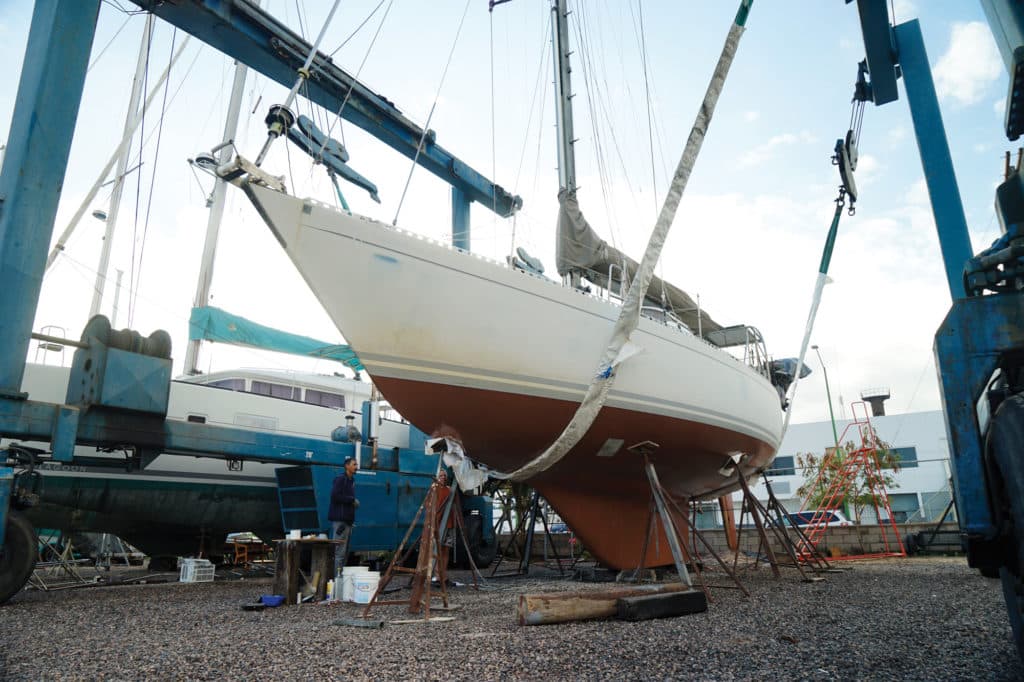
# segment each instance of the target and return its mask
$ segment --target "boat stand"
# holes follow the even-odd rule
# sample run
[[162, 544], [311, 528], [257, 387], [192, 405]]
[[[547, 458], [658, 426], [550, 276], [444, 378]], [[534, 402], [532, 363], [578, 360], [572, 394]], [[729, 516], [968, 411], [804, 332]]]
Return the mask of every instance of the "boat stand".
[[[527, 513], [520, 518], [507, 544], [503, 547], [499, 544], [497, 559], [492, 569], [490, 577], [508, 577], [528, 575], [531, 563], [535, 525], [538, 518], [541, 520], [546, 540], [553, 552], [560, 577], [565, 577], [565, 565], [558, 551], [548, 525], [546, 515], [541, 512], [541, 497], [535, 489], [531, 495], [531, 499]], [[499, 572], [501, 565], [511, 553], [519, 557], [518, 567], [509, 571]], [[503, 512], [498, 522], [497, 527], [512, 514]], [[524, 536], [522, 550], [519, 544], [520, 536]], [[572, 559], [570, 569], [575, 565], [576, 561]]]
[[[713, 602], [709, 585], [705, 580], [698, 545], [698, 541], [717, 562], [739, 590], [749, 597], [749, 593], [726, 563], [697, 528], [695, 523], [690, 522], [684, 508], [665, 491], [661, 484], [654, 466], [649, 457], [659, 445], [650, 441], [644, 441], [627, 449], [643, 457], [644, 468], [651, 490], [651, 500], [644, 540], [637, 567], [633, 575], [635, 582], [642, 575], [650, 541], [657, 531], [657, 524], [659, 520], [671, 550], [677, 573], [682, 583], [692, 588], [693, 584], [687, 566], [693, 566], [701, 588], [709, 602]], [[679, 533], [676, 518], [683, 524], [683, 533]], [[688, 535], [692, 541], [689, 550], [684, 540]]]
[[[408, 605], [408, 612], [414, 614], [423, 611], [423, 621], [439, 620], [430, 616], [432, 599], [442, 599], [442, 611], [456, 610], [449, 603], [447, 587], [447, 553], [441, 551], [443, 539], [438, 528], [445, 529], [452, 509], [461, 509], [457, 506], [459, 495], [457, 485], [453, 485], [443, 509], [439, 505], [439, 483], [435, 480], [421, 504], [362, 615], [365, 620], [374, 606], [385, 605]], [[381, 600], [386, 588], [398, 573], [410, 574], [411, 593], [409, 599]], [[455, 513], [452, 531], [461, 539], [473, 572], [475, 589], [479, 589], [478, 579], [483, 579], [473, 560], [466, 537], [461, 513]], [[408, 543], [422, 515], [423, 521], [422, 529], [418, 543]], [[417, 546], [419, 551], [415, 568], [408, 568], [403, 565]], [[435, 595], [433, 584], [436, 578], [440, 593]]]
[[38, 536], [41, 544], [35, 570], [29, 577], [29, 585], [41, 591], [47, 591], [96, 584], [99, 577], [98, 570], [94, 578], [88, 579], [79, 571], [92, 563], [89, 559], [76, 559], [73, 545], [70, 539], [61, 532]]
[[[817, 575], [809, 575], [805, 568], [813, 574], [833, 570], [825, 558], [809, 541], [802, 529], [794, 523], [784, 507], [775, 495], [768, 478], [764, 477], [769, 503], [764, 504], [753, 495], [745, 478], [737, 473], [744, 496], [738, 533], [737, 549], [734, 561], [734, 569], [739, 555], [739, 540], [747, 513], [751, 516], [758, 534], [759, 541], [753, 565], [755, 569], [761, 560], [762, 549], [776, 579], [781, 577], [780, 568], [794, 568], [801, 574], [803, 582], [819, 582], [825, 579]], [[773, 546], [769, 532], [785, 554], [785, 560], [780, 559]], [[796, 533], [796, 542], [790, 532]]]

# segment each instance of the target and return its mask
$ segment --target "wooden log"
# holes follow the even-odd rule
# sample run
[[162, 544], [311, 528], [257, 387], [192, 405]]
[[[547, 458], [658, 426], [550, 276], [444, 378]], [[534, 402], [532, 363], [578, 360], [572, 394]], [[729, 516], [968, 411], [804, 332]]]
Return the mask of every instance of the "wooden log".
[[689, 586], [679, 583], [661, 585], [641, 585], [613, 590], [520, 595], [517, 607], [518, 621], [520, 625], [535, 625], [614, 617], [617, 612], [617, 600], [627, 597], [678, 592], [692, 590]]
[[[297, 541], [283, 540], [278, 542], [278, 552], [282, 558], [280, 566], [283, 580], [280, 586], [283, 591], [278, 593], [285, 597], [285, 604], [292, 605], [298, 603], [296, 598], [299, 588], [299, 545]], [[275, 579], [275, 586], [278, 584]]]
[[275, 554], [275, 569], [272, 590], [272, 594], [286, 596], [287, 571], [284, 547], [282, 543], [278, 542]]
[[696, 590], [619, 598], [616, 603], [618, 619], [632, 622], [657, 618], [671, 617], [707, 611], [707, 598], [703, 591]]

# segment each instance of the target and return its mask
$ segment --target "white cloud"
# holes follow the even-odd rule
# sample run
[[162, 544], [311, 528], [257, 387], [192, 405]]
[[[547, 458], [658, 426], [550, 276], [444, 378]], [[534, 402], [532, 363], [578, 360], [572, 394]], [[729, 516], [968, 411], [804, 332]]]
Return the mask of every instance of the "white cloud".
[[934, 74], [937, 92], [941, 98], [950, 98], [963, 105], [971, 105], [980, 101], [986, 94], [989, 87], [1002, 73], [1002, 62], [989, 29], [983, 22], [976, 21], [967, 23], [953, 23], [950, 47], [939, 59], [934, 68]]
[[744, 113], [744, 120], [748, 122], [754, 122], [760, 118], [760, 112], [755, 110], [751, 110]]
[[907, 20], [917, 15], [917, 9], [913, 0], [894, 0], [893, 7], [893, 18], [894, 23], [899, 23]]
[[887, 136], [888, 140], [891, 145], [895, 145], [905, 139], [907, 133], [906, 128], [901, 126], [899, 127], [893, 128], [888, 131]]
[[772, 158], [780, 147], [790, 146], [800, 143], [812, 143], [816, 141], [815, 137], [805, 130], [799, 133], [785, 133], [771, 137], [768, 141], [752, 149], [741, 157], [739, 163], [741, 167], [749, 167], [759, 165]]
[[929, 201], [929, 197], [926, 183], [924, 178], [919, 178], [908, 190], [905, 199], [905, 203], [914, 206], [923, 206], [927, 205]]
[[1005, 98], [999, 98], [993, 102], [993, 109], [997, 116], [1000, 120], [1004, 119], [1005, 115], [1005, 108], [1006, 102]]
[[864, 185], [869, 184], [875, 180], [882, 167], [876, 156], [868, 154], [864, 154], [859, 156], [855, 174], [858, 183]]

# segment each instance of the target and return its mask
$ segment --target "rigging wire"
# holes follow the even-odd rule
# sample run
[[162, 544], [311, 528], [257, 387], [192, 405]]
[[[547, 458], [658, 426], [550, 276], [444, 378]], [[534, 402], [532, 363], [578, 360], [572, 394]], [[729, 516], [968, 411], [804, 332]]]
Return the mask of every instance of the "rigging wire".
[[342, 135], [342, 142], [344, 145], [344, 135], [343, 128], [340, 124], [342, 114], [349, 100], [360, 75], [374, 47], [393, 5], [394, 0], [389, 0], [387, 9], [385, 11], [363, 58], [357, 70], [342, 102], [338, 110], [335, 114], [334, 122], [327, 128], [324, 141], [317, 155], [322, 155], [328, 140], [330, 139], [335, 123], [339, 125], [339, 131]]
[[118, 2], [115, 0], [103, 0], [104, 3], [129, 16], [133, 16], [148, 13], [148, 10], [136, 9], [128, 9], [124, 7]]
[[595, 99], [599, 98], [601, 93], [599, 84], [594, 81], [594, 66], [591, 56], [594, 51], [590, 48], [589, 33], [584, 30], [583, 23], [588, 18], [581, 3], [573, 15], [577, 20], [573, 23], [580, 47], [582, 69], [587, 95], [587, 100], [592, 132], [594, 136], [594, 152], [609, 229], [613, 247], [618, 248], [615, 226], [615, 216], [611, 201], [610, 178], [604, 153], [604, 146]]
[[490, 68], [491, 139], [492, 163], [492, 225], [496, 224], [497, 212], [496, 188], [493, 183], [497, 180], [496, 157], [496, 128], [495, 97], [494, 41], [493, 18], [493, 12], [489, 12]]
[[[136, 191], [133, 221], [132, 248], [129, 284], [130, 288], [134, 287], [135, 278], [136, 246], [138, 242], [138, 232], [139, 210], [141, 199], [141, 188], [142, 180], [140, 175], [136, 183]], [[144, 69], [143, 92], [148, 92], [150, 58], [152, 53], [152, 38], [155, 31], [149, 33], [148, 46], [146, 52], [146, 60]], [[140, 118], [139, 133], [140, 140], [145, 140], [146, 111], [144, 107]], [[143, 162], [144, 143], [140, 141], [138, 161], [140, 166]], [[129, 297], [129, 327], [132, 320], [132, 311], [131, 300]], [[164, 92], [165, 98], [169, 83], [169, 77], [164, 84]]]
[[637, 12], [639, 16], [639, 22], [641, 46], [641, 56], [644, 80], [648, 129], [648, 136], [650, 155], [653, 200], [655, 205], [655, 211], [658, 211], [658, 201], [657, 178], [655, 167], [654, 148], [653, 142], [651, 104], [648, 64], [642, 0], [637, 0]]
[[345, 38], [337, 48], [327, 56], [332, 57], [346, 45], [370, 20], [387, 0], [381, 0], [370, 13], [352, 32], [349, 36]]
[[[169, 83], [165, 82], [164, 97], [161, 108], [161, 112], [157, 127], [158, 131], [153, 161], [153, 168], [148, 195], [145, 219], [144, 223], [142, 241], [139, 252], [139, 267], [138, 274], [139, 280], [135, 282], [136, 294], [130, 298], [128, 316], [128, 326], [132, 326], [137, 298], [137, 290], [141, 281], [142, 267], [148, 232], [149, 222], [162, 137], [163, 124], [168, 104], [167, 100], [169, 89]], [[168, 69], [170, 68], [170, 60], [173, 60], [174, 49], [178, 30], [174, 29], [172, 36]], [[141, 185], [141, 176], [139, 182]]]
[[299, 5], [299, 0], [295, 0], [295, 7], [297, 16], [297, 20], [299, 25], [300, 30], [300, 34], [303, 40], [307, 39], [306, 38], [306, 31], [305, 24], [303, 20], [303, 13]]
[[124, 21], [111, 38], [87, 67], [87, 75], [104, 55], [107, 50], [117, 38], [133, 16], [129, 14]]
[[[528, 142], [532, 125], [534, 110], [542, 81], [542, 75], [547, 64], [547, 55], [551, 52], [547, 47], [549, 30], [541, 44], [541, 53], [528, 112], [528, 116], [518, 167], [516, 173], [512, 194], [517, 195]], [[517, 225], [517, 216], [520, 211], [516, 211], [513, 215], [510, 249], [510, 254], [515, 252]], [[538, 167], [539, 161], [540, 144], [542, 137], [542, 130], [538, 128]], [[541, 112], [538, 120], [543, 120], [543, 107], [545, 98], [541, 98]], [[550, 12], [548, 22], [550, 25]], [[535, 171], [535, 180], [537, 175]]]
[[[652, 104], [657, 98], [657, 89], [653, 74], [647, 67], [646, 33], [643, 27], [642, 16], [638, 19], [637, 15], [633, 10], [633, 6], [629, 5], [636, 47], [644, 62], [645, 80], [645, 98], [647, 102], [647, 110], [649, 130], [653, 127], [653, 138], [651, 142], [652, 150], [657, 149], [661, 163], [662, 178], [668, 183], [671, 178], [664, 152], [665, 144], [656, 109]], [[654, 192], [656, 196], [657, 191], [655, 183]], [[653, 145], [653, 140], [657, 141], [657, 145]], [[654, 173], [652, 158], [652, 174]], [[630, 77], [623, 80], [630, 81]], [[649, 140], [652, 137], [649, 131]], [[634, 121], [636, 120], [634, 111]], [[634, 101], [631, 97], [630, 101]]]
[[419, 156], [422, 150], [432, 117], [435, 111], [438, 100], [461, 33], [471, 0], [467, 0], [446, 64], [444, 68], [436, 94], [421, 135], [398, 205], [392, 226], [396, 226], [399, 215], [414, 171], [417, 165]]

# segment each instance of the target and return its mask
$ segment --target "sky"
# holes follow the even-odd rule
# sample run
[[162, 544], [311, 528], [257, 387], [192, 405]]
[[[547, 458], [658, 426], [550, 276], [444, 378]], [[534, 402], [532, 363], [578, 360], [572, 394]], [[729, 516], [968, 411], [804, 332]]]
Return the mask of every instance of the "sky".
[[[747, 323], [760, 329], [774, 358], [797, 355], [839, 180], [830, 160], [835, 141], [848, 132], [852, 89], [863, 50], [856, 8], [838, 0], [757, 1], [659, 265], [658, 274], [694, 295], [713, 318], [725, 324]], [[438, 143], [525, 201], [515, 220], [500, 219], [478, 204], [471, 212], [472, 250], [502, 261], [515, 245], [540, 258], [553, 275], [557, 179], [547, 2], [515, 0], [488, 12], [486, 0], [392, 1], [343, 0], [320, 45], [340, 65], [392, 101], [409, 118], [436, 131]], [[733, 16], [736, 4], [643, 0], [577, 0], [570, 3], [579, 196], [584, 213], [602, 236], [638, 259], [644, 248]], [[857, 215], [844, 215], [814, 333], [827, 372], [836, 418], [847, 417], [863, 389], [888, 388], [890, 415], [941, 408], [931, 342], [951, 303], [902, 83], [900, 101], [865, 111], [860, 146]], [[192, 39], [133, 143], [102, 312], [112, 314], [116, 268], [124, 271], [116, 324], [148, 333], [162, 327], [173, 335], [175, 370], [180, 372], [206, 226], [211, 177], [195, 173], [185, 160], [220, 143], [234, 62]], [[979, 4], [960, 0], [905, 0], [891, 4], [897, 23], [917, 17], [921, 23], [975, 251], [987, 246], [1000, 232], [991, 206], [1009, 144], [1001, 132], [1007, 77]], [[238, 190], [229, 189], [210, 303], [262, 323], [333, 342], [342, 338], [253, 209]], [[145, 17], [127, 0], [103, 2], [54, 233], [62, 232], [120, 140]], [[353, 211], [440, 239], [451, 240], [449, 187], [423, 169], [414, 170], [401, 203], [411, 161], [331, 113], [300, 100], [295, 109], [330, 127], [351, 153], [350, 166], [379, 185], [381, 205], [353, 185], [342, 188]], [[44, 283], [34, 329], [53, 324], [76, 338], [87, 319], [104, 229], [91, 210], [109, 210], [110, 185], [102, 189]], [[0, 0], [0, 56], [12, 76], [0, 81], [0, 144], [6, 143], [31, 16], [31, 3]], [[264, 139], [267, 106], [284, 101], [286, 89], [250, 73], [235, 145], [253, 159]], [[278, 140], [262, 168], [286, 176], [295, 194], [334, 201], [325, 173]], [[206, 346], [199, 362], [204, 372], [236, 366], [290, 367], [332, 372], [339, 366], [220, 345]], [[325, 1], [264, 0], [263, 7], [307, 38], [320, 31], [331, 4]], [[828, 419], [825, 378], [814, 354], [807, 358], [814, 373], [802, 383], [793, 408], [794, 423]], [[185, 35], [157, 21], [148, 72], [154, 82]]]

